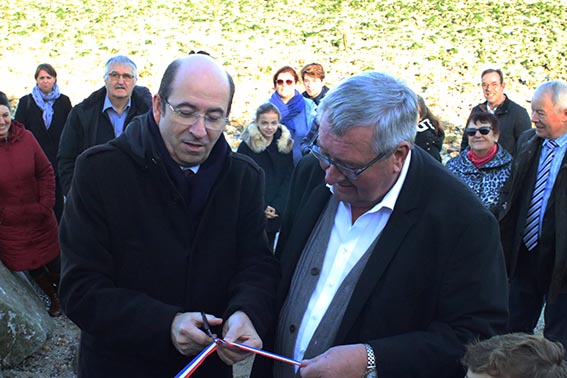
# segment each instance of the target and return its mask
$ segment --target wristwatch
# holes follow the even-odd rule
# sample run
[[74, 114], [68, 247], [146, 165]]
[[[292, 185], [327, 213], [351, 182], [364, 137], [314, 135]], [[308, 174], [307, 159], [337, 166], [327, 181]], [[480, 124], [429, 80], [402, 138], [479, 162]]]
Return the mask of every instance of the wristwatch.
[[367, 368], [366, 372], [362, 375], [362, 378], [378, 378], [378, 375], [376, 369], [376, 361], [374, 352], [372, 347], [368, 344], [364, 344], [367, 354]]

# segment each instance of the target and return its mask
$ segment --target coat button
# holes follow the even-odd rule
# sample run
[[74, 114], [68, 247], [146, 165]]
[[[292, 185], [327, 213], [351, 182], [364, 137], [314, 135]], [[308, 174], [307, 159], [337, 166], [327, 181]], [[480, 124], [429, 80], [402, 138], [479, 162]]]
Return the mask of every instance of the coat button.
[[296, 330], [296, 326], [293, 324], [289, 326], [291, 327], [289, 328], [291, 333], [294, 333]]
[[320, 269], [316, 267], [312, 267], [310, 271], [311, 275], [315, 276], [319, 275], [320, 271]]

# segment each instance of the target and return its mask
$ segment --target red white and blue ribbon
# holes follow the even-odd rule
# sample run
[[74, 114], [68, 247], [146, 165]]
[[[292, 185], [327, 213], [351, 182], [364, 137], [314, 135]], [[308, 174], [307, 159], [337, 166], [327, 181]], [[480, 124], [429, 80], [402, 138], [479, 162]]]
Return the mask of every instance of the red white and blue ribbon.
[[228, 341], [216, 338], [213, 343], [208, 346], [187, 365], [186, 365], [184, 369], [177, 374], [174, 378], [186, 378], [191, 376], [204, 361], [208, 356], [217, 350], [219, 344], [224, 344], [228, 346], [235, 347], [243, 350], [289, 364], [299, 366], [301, 366], [301, 362], [273, 353], [258, 349], [242, 344]]
[[258, 349], [242, 344], [219, 339], [220, 342], [230, 346], [236, 347], [249, 352], [267, 357], [279, 361], [289, 364], [294, 365], [301, 366], [301, 362], [292, 359], [273, 353]]
[[216, 340], [208, 346], [177, 374], [174, 378], [186, 378], [191, 376], [204, 361], [209, 355], [216, 351], [218, 347], [217, 341]]

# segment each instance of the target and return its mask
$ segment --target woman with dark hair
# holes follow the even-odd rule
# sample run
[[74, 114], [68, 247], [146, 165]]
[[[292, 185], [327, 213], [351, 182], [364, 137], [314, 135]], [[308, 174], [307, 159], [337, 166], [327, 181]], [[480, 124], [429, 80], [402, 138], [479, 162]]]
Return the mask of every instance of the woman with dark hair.
[[433, 157], [440, 162], [442, 161], [440, 153], [443, 144], [444, 136], [444, 132], [442, 128], [441, 123], [438, 118], [434, 116], [426, 105], [424, 99], [418, 95], [418, 101], [419, 121], [417, 127], [417, 132], [415, 140], [415, 144], [425, 150]]
[[57, 219], [60, 220], [63, 209], [63, 195], [57, 177], [57, 155], [60, 137], [69, 113], [72, 107], [69, 97], [61, 93], [57, 84], [57, 74], [54, 68], [50, 64], [42, 63], [37, 68], [34, 75], [36, 82], [31, 94], [26, 95], [19, 100], [15, 115], [15, 119], [24, 125], [26, 129], [30, 130], [37, 140], [50, 162], [56, 175], [56, 185], [55, 204], [54, 209]]
[[312, 100], [304, 98], [297, 90], [296, 86], [299, 79], [297, 72], [291, 66], [285, 66], [276, 71], [273, 77], [274, 92], [268, 101], [276, 106], [281, 114], [281, 123], [287, 127], [290, 132], [294, 142], [293, 151], [294, 164], [296, 164], [302, 156], [300, 145], [303, 138], [309, 131], [314, 118], [316, 106]]
[[467, 184], [479, 197], [482, 202], [493, 214], [497, 215], [497, 206], [499, 202], [502, 188], [510, 175], [511, 169], [512, 156], [498, 144], [499, 132], [499, 126], [498, 119], [490, 113], [476, 112], [470, 115], [465, 132], [468, 137], [468, 147], [457, 156], [447, 162], [446, 167]]
[[11, 119], [11, 111], [9, 102], [5, 94], [0, 91], [0, 173], [0, 235], [0, 259], [7, 268], [13, 271], [27, 271], [51, 300], [49, 311], [50, 316], [57, 316], [61, 314], [57, 291], [60, 265], [59, 261], [60, 249], [58, 241], [58, 224], [53, 210], [55, 187], [55, 180], [52, 166], [33, 135], [20, 122]]
[[289, 184], [294, 165], [292, 153], [293, 141], [288, 129], [280, 123], [281, 114], [276, 106], [269, 102], [263, 104], [257, 109], [254, 121], [247, 128], [242, 137], [242, 141], [238, 148], [237, 152], [250, 156], [265, 172], [265, 190], [264, 194], [266, 207], [265, 212], [267, 220], [266, 230], [270, 244], [273, 248], [276, 235], [280, 228], [282, 215], [284, 211], [289, 189]]

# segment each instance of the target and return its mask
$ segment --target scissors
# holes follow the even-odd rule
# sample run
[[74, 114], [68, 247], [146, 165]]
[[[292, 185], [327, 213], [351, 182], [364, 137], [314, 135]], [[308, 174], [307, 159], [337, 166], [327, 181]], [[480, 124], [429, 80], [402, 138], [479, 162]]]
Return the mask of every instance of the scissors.
[[217, 343], [218, 339], [214, 336], [212, 332], [206, 316], [204, 312], [201, 312], [202, 319], [203, 321], [203, 325], [208, 336], [211, 337], [214, 342]]

